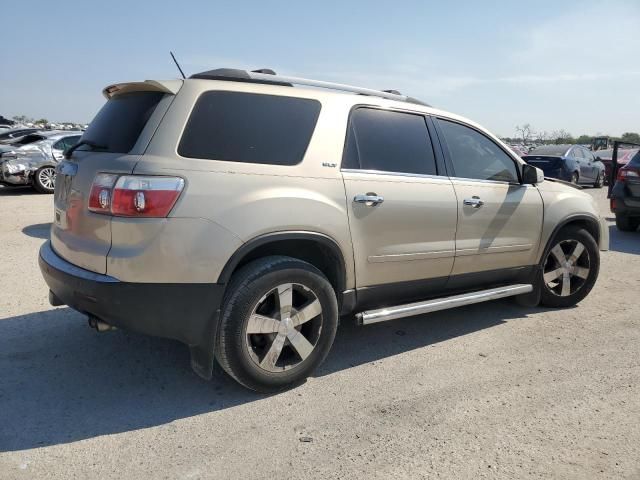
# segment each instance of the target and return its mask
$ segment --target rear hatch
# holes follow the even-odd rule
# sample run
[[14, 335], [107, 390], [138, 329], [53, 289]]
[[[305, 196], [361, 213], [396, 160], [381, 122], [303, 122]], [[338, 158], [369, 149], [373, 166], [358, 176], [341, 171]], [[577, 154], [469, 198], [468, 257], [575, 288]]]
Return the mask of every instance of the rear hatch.
[[54, 199], [55, 211], [51, 234], [51, 244], [57, 254], [77, 266], [102, 274], [106, 273], [106, 259], [111, 247], [111, 216], [90, 212], [88, 208], [88, 199], [95, 176], [100, 172], [124, 174], [130, 174], [146, 149], [152, 136], [182, 83], [181, 81], [156, 82], [147, 81], [114, 85], [103, 90], [107, 100], [79, 141], [90, 143], [79, 146], [69, 158], [58, 165]]
[[545, 156], [524, 156], [523, 159], [529, 164], [536, 167], [542, 169], [546, 176], [553, 174], [561, 168], [563, 159], [561, 157]]

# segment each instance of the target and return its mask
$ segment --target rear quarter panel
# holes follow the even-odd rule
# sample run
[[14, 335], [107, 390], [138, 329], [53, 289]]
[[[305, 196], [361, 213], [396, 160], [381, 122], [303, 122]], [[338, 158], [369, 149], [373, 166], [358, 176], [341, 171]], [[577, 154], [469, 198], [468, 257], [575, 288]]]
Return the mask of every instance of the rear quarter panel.
[[[292, 94], [288, 87], [245, 84], [236, 82], [217, 82], [194, 80], [185, 83], [164, 119], [141, 161], [136, 165], [135, 174], [177, 175], [185, 179], [185, 189], [169, 218], [203, 218], [227, 234], [203, 234], [189, 239], [194, 248], [202, 252], [210, 250], [208, 265], [211, 281], [216, 281], [226, 262], [242, 243], [264, 234], [285, 231], [308, 231], [321, 233], [333, 239], [342, 251], [346, 268], [346, 288], [354, 287], [353, 256], [346, 206], [344, 186], [339, 170], [350, 104], [313, 90], [296, 89], [296, 96], [318, 99], [322, 106], [316, 127], [303, 161], [296, 166], [280, 166], [187, 158], [179, 156], [177, 149], [183, 130], [196, 99], [201, 93], [211, 90], [229, 90], [255, 93]], [[153, 256], [161, 260], [159, 252]]]

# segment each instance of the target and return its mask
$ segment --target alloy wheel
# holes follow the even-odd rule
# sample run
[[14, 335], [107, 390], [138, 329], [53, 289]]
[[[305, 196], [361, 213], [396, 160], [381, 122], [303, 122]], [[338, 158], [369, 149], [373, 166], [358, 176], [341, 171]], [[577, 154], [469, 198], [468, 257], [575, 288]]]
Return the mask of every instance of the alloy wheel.
[[565, 297], [573, 294], [582, 288], [589, 276], [590, 270], [590, 260], [588, 251], [582, 243], [576, 240], [563, 240], [554, 246], [548, 254], [545, 263], [543, 271], [543, 277], [546, 288], [555, 295]]
[[49, 190], [53, 190], [55, 186], [55, 180], [56, 174], [55, 169], [51, 167], [41, 169], [38, 173], [38, 180], [41, 185], [45, 188]]
[[281, 372], [296, 367], [304, 362], [311, 354], [317, 345], [322, 327], [322, 308], [317, 296], [311, 289], [302, 285], [289, 283], [280, 285], [271, 290], [260, 299], [254, 307], [246, 325], [245, 344], [249, 354], [254, 363], [264, 370], [270, 372]]

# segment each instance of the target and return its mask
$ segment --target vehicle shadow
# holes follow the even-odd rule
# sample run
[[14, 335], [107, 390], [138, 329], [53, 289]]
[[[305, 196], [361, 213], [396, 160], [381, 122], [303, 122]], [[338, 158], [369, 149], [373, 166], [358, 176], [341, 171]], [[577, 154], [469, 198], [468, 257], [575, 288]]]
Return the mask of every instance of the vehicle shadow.
[[[239, 386], [216, 366], [213, 379], [208, 383], [196, 376], [190, 368], [188, 349], [181, 343], [119, 331], [99, 334], [86, 326], [83, 316], [67, 308], [59, 308], [0, 320], [0, 451], [16, 451], [71, 442], [103, 435], [135, 430], [169, 423], [173, 420], [226, 409], [266, 398]], [[334, 347], [316, 376], [323, 376], [414, 349], [436, 344], [452, 338], [495, 326], [508, 320], [526, 317], [527, 311], [504, 300], [493, 304], [477, 305], [430, 315], [358, 328], [346, 320], [340, 326]]]
[[633, 232], [622, 232], [614, 225], [609, 225], [610, 246], [609, 250], [631, 254], [640, 254], [640, 230]]
[[41, 195], [29, 186], [20, 186], [12, 187], [0, 186], [0, 196], [22, 196], [26, 195], [33, 196]]
[[51, 222], [47, 223], [36, 224], [30, 225], [22, 229], [22, 233], [28, 236], [41, 239], [49, 239], [50, 235]]

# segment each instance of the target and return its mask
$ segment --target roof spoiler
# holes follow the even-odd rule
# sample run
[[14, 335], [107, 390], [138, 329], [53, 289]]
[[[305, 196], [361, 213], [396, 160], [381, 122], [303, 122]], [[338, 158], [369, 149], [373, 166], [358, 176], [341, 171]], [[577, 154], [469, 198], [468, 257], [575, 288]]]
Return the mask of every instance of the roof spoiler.
[[105, 98], [110, 99], [118, 95], [131, 92], [147, 91], [154, 92], [161, 92], [174, 95], [179, 91], [183, 84], [183, 80], [168, 80], [164, 81], [146, 80], [142, 82], [129, 82], [110, 85], [103, 89], [103, 94]]

